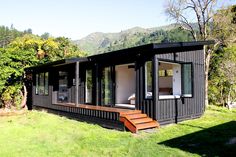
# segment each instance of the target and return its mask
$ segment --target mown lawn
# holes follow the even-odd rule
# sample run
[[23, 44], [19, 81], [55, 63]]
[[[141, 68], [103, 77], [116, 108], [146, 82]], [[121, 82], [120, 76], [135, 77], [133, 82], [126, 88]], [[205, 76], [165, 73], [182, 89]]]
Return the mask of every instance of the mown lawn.
[[139, 134], [132, 134], [129, 132], [124, 132], [113, 130], [105, 129], [99, 126], [76, 121], [43, 112], [33, 111], [24, 115], [8, 117], [0, 117], [0, 157], [9, 157], [13, 156], [22, 157], [40, 157], [47, 156], [51, 157], [62, 156], [70, 156], [68, 157], [78, 156], [142, 156], [146, 157], [151, 156], [224, 156], [236, 156], [236, 111], [230, 111], [216, 107], [209, 107], [203, 117], [198, 119], [186, 121], [178, 124], [169, 125], [161, 128], [157, 132], [151, 133], [140, 132]]

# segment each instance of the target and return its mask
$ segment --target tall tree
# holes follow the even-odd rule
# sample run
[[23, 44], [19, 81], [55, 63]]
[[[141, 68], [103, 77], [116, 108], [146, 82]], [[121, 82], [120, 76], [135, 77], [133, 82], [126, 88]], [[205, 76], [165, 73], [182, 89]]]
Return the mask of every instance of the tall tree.
[[233, 5], [226, 8], [221, 9], [216, 12], [213, 17], [213, 37], [216, 38], [224, 44], [224, 45], [229, 46], [236, 43], [236, 37], [235, 39], [236, 33], [236, 5]]
[[38, 61], [36, 57], [33, 49], [26, 50], [22, 50], [17, 47], [8, 47], [8, 48], [0, 50], [1, 54], [0, 59], [0, 67], [1, 65], [0, 74], [1, 72], [0, 81], [0, 87], [1, 99], [3, 103], [6, 108], [10, 108], [12, 106], [20, 107], [26, 105], [19, 102], [21, 101], [24, 95], [26, 98], [26, 91], [22, 92], [23, 78], [24, 68], [29, 66], [36, 65]]
[[236, 99], [232, 97], [236, 95], [235, 86], [236, 85], [232, 85], [232, 79], [236, 79], [235, 71], [235, 67], [233, 66], [235, 63], [236, 53], [236, 37], [235, 39], [236, 33], [236, 5], [232, 5], [234, 6], [229, 6], [228, 8], [222, 9], [217, 11], [213, 18], [214, 21], [213, 26], [214, 31], [213, 32], [213, 36], [219, 40], [220, 41], [221, 41], [225, 48], [221, 49], [220, 49], [215, 53], [212, 56], [210, 64], [209, 79], [209, 102], [214, 104], [218, 104], [225, 105], [228, 101], [229, 103], [229, 98], [230, 96], [232, 101]]
[[[212, 46], [204, 46], [205, 62], [205, 104], [208, 105], [208, 75], [209, 71], [210, 59], [212, 55], [219, 46], [222, 43], [216, 38], [212, 37], [213, 31], [211, 27], [213, 22], [213, 17], [216, 11], [219, 4], [219, 0], [169, 0], [167, 6], [166, 10], [166, 14], [169, 15], [170, 18], [174, 20], [179, 24], [181, 28], [186, 30], [190, 32], [196, 41], [201, 40], [215, 40], [215, 44]], [[194, 23], [198, 24], [195, 27]]]

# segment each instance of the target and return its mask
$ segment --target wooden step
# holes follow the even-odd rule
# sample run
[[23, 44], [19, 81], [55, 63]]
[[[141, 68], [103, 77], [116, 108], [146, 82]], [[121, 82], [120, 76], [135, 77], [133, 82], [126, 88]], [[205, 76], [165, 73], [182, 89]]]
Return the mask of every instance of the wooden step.
[[126, 116], [127, 115], [137, 114], [141, 114], [141, 111], [139, 110], [132, 110], [134, 111], [125, 112], [121, 112], [120, 115], [122, 117]]
[[134, 124], [138, 124], [143, 123], [151, 122], [154, 120], [148, 117], [145, 118], [135, 119], [131, 120]]
[[138, 130], [136, 128], [135, 124], [134, 124], [130, 121], [126, 119], [125, 121], [124, 119], [124, 124], [126, 127], [127, 128], [133, 133], [136, 133]]
[[138, 131], [139, 130], [155, 128], [159, 128], [159, 123], [151, 118], [146, 115], [148, 114], [141, 114], [143, 113], [139, 110], [132, 110], [128, 111], [124, 111], [120, 112], [120, 121], [124, 123], [125, 127], [131, 131], [133, 133], [137, 133]]
[[122, 112], [120, 112], [120, 121], [123, 122], [125, 121], [127, 115], [141, 114], [141, 111], [139, 110], [132, 110], [130, 111], [126, 112], [128, 111]]
[[130, 120], [134, 119], [145, 118], [148, 116], [145, 114], [133, 114], [131, 115], [126, 115], [125, 117]]
[[156, 121], [152, 121], [152, 122], [137, 124], [136, 127], [136, 129], [139, 130], [143, 129], [152, 128], [158, 127], [158, 125]]

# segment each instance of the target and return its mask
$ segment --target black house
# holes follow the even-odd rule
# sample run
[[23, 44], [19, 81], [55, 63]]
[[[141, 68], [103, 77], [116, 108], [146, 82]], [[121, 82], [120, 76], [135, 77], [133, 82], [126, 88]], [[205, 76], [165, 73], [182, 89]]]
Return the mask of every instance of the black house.
[[27, 68], [26, 71], [31, 82], [28, 87], [29, 94], [28, 101], [28, 105], [34, 108], [42, 108], [52, 112], [83, 120], [101, 124], [106, 127], [111, 127], [121, 129], [127, 128], [133, 132], [142, 129], [150, 128], [159, 126], [157, 121], [161, 124], [176, 123], [183, 120], [200, 117], [204, 111], [204, 57], [203, 46], [213, 43], [209, 41], [201, 41], [197, 42], [184, 42], [156, 44], [150, 44], [126, 49], [82, 58], [65, 59], [38, 66]]

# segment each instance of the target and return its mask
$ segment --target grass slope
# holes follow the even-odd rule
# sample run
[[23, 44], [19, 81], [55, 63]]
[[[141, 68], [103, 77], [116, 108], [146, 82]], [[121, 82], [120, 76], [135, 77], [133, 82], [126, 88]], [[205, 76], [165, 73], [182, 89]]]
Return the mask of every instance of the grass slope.
[[105, 129], [99, 126], [80, 122], [62, 117], [42, 112], [35, 111], [29, 112], [24, 115], [0, 118], [0, 157], [9, 157], [13, 156], [22, 157], [32, 156], [35, 157], [47, 156], [51, 157], [62, 156], [119, 156], [177, 156], [233, 156], [236, 152], [236, 148], [234, 138], [236, 138], [236, 111], [230, 111], [216, 107], [210, 107], [200, 119], [186, 121], [178, 124], [174, 124], [163, 127], [154, 133], [148, 133], [142, 132], [136, 135], [126, 132], [122, 132], [114, 130]]

